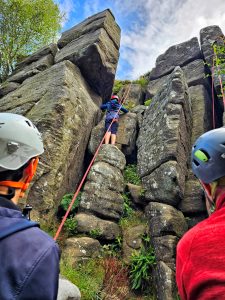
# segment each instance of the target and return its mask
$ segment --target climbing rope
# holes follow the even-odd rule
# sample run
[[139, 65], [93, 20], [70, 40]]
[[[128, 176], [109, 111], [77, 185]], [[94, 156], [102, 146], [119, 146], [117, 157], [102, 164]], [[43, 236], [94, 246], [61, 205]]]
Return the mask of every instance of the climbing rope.
[[[79, 193], [88, 174], [97, 156], [101, 146], [102, 145], [104, 140], [105, 140], [106, 135], [109, 131], [112, 125], [115, 120], [115, 117], [110, 124], [107, 130], [98, 147], [87, 169], [81, 180], [81, 181], [75, 193], [67, 210], [62, 220], [54, 237], [55, 242], [56, 241], [61, 231], [66, 220]], [[122, 107], [122, 104], [125, 103], [126, 100], [128, 96], [130, 90], [131, 84], [127, 87], [127, 94], [125, 90], [124, 95], [125, 96], [121, 98], [121, 104], [117, 112], [117, 116], [118, 115]]]

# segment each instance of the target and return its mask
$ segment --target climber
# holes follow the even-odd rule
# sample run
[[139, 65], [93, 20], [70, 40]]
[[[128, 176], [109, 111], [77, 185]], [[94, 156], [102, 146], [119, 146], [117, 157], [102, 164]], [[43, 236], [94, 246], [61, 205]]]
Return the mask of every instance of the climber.
[[26, 217], [27, 211], [25, 209], [22, 214], [18, 205], [35, 173], [38, 162], [38, 156], [42, 154], [44, 150], [41, 135], [37, 129], [30, 120], [20, 115], [9, 113], [0, 113], [0, 259], [1, 263], [0, 272], [0, 299], [3, 300], [15, 299], [19, 300], [26, 299], [38, 300], [42, 299], [49, 300], [56, 300], [58, 289], [59, 265], [59, 249], [53, 239], [44, 232], [40, 230], [37, 223], [29, 221]]
[[[125, 113], [129, 112], [128, 111], [125, 107], [122, 106], [121, 101], [117, 95], [112, 95], [111, 98], [111, 100], [104, 104], [102, 104], [100, 108], [103, 110], [107, 110], [105, 121], [105, 130], [109, 132], [106, 133], [105, 140], [105, 144], [109, 144], [111, 137], [111, 144], [115, 145], [116, 140], [116, 136], [118, 128], [119, 114], [119, 110]], [[113, 124], [111, 126], [109, 130], [109, 127], [111, 123]]]
[[[178, 243], [177, 249], [176, 276], [178, 290], [182, 300], [225, 299], [225, 206], [225, 128], [219, 128], [208, 132], [204, 134], [197, 140], [192, 149], [192, 166], [193, 172], [200, 181], [206, 196], [206, 207], [210, 217], [199, 223], [187, 232]], [[215, 212], [211, 212], [215, 207]]]

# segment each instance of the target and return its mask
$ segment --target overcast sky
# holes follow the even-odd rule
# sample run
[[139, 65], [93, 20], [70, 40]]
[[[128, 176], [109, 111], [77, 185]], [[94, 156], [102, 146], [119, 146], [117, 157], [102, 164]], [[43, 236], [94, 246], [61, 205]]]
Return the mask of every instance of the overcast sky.
[[154, 67], [157, 56], [163, 53], [171, 46], [185, 41], [195, 36], [199, 37], [199, 32], [201, 28], [211, 25], [219, 25], [225, 34], [225, 0], [54, 0], [59, 3], [62, 10], [66, 13], [67, 21], [64, 21], [62, 32], [66, 30], [90, 16], [107, 8], [110, 8], [115, 17], [116, 21], [121, 28], [121, 38], [120, 57], [116, 77], [118, 79], [135, 79], [149, 71]]

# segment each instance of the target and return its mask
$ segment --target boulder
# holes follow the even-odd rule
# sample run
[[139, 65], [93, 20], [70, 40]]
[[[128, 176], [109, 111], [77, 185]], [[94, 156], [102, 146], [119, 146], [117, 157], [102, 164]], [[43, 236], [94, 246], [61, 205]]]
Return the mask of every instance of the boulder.
[[221, 37], [224, 38], [223, 32], [219, 26], [213, 25], [214, 26], [209, 26], [204, 28], [200, 30], [200, 43], [204, 58], [204, 59], [209, 66], [209, 67], [212, 66], [213, 62], [213, 56], [214, 54], [213, 45], [216, 41], [217, 44], [223, 44]]
[[156, 283], [157, 297], [158, 300], [168, 300], [177, 299], [177, 293], [175, 281], [175, 273], [172, 269], [168, 267], [168, 265], [161, 261], [159, 262], [158, 262], [156, 266], [156, 270], [154, 275]]
[[118, 191], [114, 191], [104, 187], [104, 185], [100, 185], [94, 182], [89, 181], [85, 183], [84, 190], [82, 193], [79, 209], [80, 212], [83, 212], [96, 215], [98, 217], [105, 219], [117, 221], [120, 219], [123, 213], [123, 205], [124, 201], [121, 195]]
[[189, 88], [188, 90], [192, 105], [192, 118], [193, 120], [192, 127], [191, 144], [193, 145], [197, 138], [205, 132], [212, 129], [212, 117], [213, 119], [212, 112], [212, 99], [204, 85], [197, 85]]
[[147, 108], [147, 106], [143, 105], [138, 105], [133, 108], [131, 110], [132, 113], [136, 113], [137, 117], [138, 130], [140, 128], [142, 124], [143, 118], [144, 113]]
[[79, 24], [64, 32], [63, 32], [61, 37], [58, 42], [58, 46], [60, 49], [64, 47], [69, 43], [83, 35], [87, 34], [88, 33], [94, 33], [97, 29], [101, 28], [105, 28], [104, 29], [113, 41], [115, 43], [115, 47], [119, 50], [120, 42], [120, 30], [119, 26], [115, 23], [115, 19], [111, 11], [112, 10], [107, 9], [90, 17], [85, 20]]
[[140, 251], [143, 246], [144, 246], [143, 241], [143, 237], [147, 232], [147, 226], [145, 225], [136, 225], [138, 226], [131, 227], [127, 229], [123, 232], [123, 245], [122, 249], [123, 253], [123, 259], [125, 263], [129, 264], [131, 256], [134, 251]]
[[156, 237], [152, 238], [152, 242], [156, 259], [157, 262], [162, 261], [167, 264], [171, 264], [172, 262], [175, 266], [176, 248], [176, 246], [179, 240], [179, 238], [175, 236], [171, 235], [166, 235], [164, 236]]
[[98, 236], [95, 238], [98, 238], [106, 240], [113, 240], [117, 237], [121, 235], [120, 227], [116, 223], [98, 218], [95, 216], [82, 213], [78, 213], [77, 215], [76, 213], [75, 219], [77, 222], [77, 226], [76, 230], [80, 233], [84, 233], [91, 234], [96, 231]]
[[126, 160], [124, 155], [121, 152], [116, 146], [108, 144], [109, 145], [103, 144], [105, 145], [102, 145], [100, 150], [96, 158], [95, 162], [99, 162], [101, 161], [109, 164], [110, 165], [119, 169], [122, 171], [124, 170], [126, 164]]
[[62, 253], [62, 257], [69, 258], [72, 266], [76, 267], [77, 263], [80, 262], [84, 261], [91, 258], [95, 258], [99, 256], [101, 250], [101, 246], [98, 240], [92, 238], [86, 237], [80, 237], [76, 238], [74, 237], [70, 237], [72, 238], [68, 238], [65, 242], [65, 246]]
[[92, 129], [90, 139], [88, 145], [88, 150], [93, 156], [96, 151], [100, 143], [104, 136], [105, 132], [105, 120], [104, 118]]
[[142, 186], [135, 185], [130, 183], [127, 183], [127, 188], [129, 193], [131, 197], [132, 202], [135, 204], [144, 205], [145, 203], [145, 199], [142, 194], [143, 194], [144, 190], [142, 187]]
[[46, 46], [37, 51], [16, 65], [15, 72], [17, 72], [23, 69], [32, 63], [37, 61], [44, 57], [49, 55], [50, 54], [54, 57], [56, 54], [58, 50], [58, 48], [56, 44], [52, 43], [52, 44]]
[[122, 171], [125, 166], [125, 158], [122, 152], [112, 145], [104, 145], [100, 150], [98, 155], [97, 160], [93, 165], [88, 175], [81, 198], [80, 207], [80, 211], [93, 214], [101, 218], [105, 219], [114, 220], [118, 220], [122, 216], [123, 210], [123, 199], [120, 193], [124, 191], [124, 179], [122, 173]]
[[149, 221], [150, 232], [150, 236], [153, 237], [158, 237], [167, 235], [171, 235], [179, 237], [182, 237], [183, 235], [187, 230], [188, 229], [187, 224], [183, 215], [180, 211], [169, 205], [155, 202], [151, 202], [146, 206], [145, 211], [147, 217]]
[[120, 116], [119, 125], [116, 143], [117, 143], [119, 147], [121, 146], [122, 151], [125, 155], [126, 156], [130, 156], [135, 152], [136, 148], [137, 128], [137, 117], [135, 113], [133, 113], [129, 112], [124, 115]]
[[185, 170], [181, 169], [179, 165], [176, 161], [171, 160], [161, 165], [157, 168], [149, 175], [142, 178], [142, 184], [145, 191], [145, 200], [148, 202], [152, 201], [156, 202], [165, 203], [170, 205], [175, 206], [183, 199], [184, 195], [185, 182], [185, 178], [184, 174]]
[[[132, 113], [128, 113], [120, 116], [119, 122], [119, 126], [117, 134], [116, 145], [126, 156], [131, 156], [136, 150], [137, 125], [137, 118], [136, 114]], [[94, 154], [98, 147], [101, 141], [104, 136], [105, 130], [105, 118], [103, 118], [99, 124], [93, 128], [89, 142], [88, 149], [91, 154]], [[116, 159], [115, 162], [117, 161]]]
[[2, 83], [0, 86], [0, 98], [3, 97], [9, 93], [17, 89], [20, 85], [19, 83], [11, 82], [5, 81], [7, 82]]
[[[171, 196], [167, 192], [168, 200], [162, 193], [162, 187], [166, 187], [168, 182], [174, 181], [173, 187], [171, 186], [166, 189], [171, 192], [174, 187], [173, 194], [176, 195], [175, 203], [181, 199], [184, 192], [184, 186], [185, 176], [187, 172], [187, 159], [189, 156], [191, 145], [190, 146], [191, 122], [191, 103], [188, 92], [188, 88], [182, 71], [178, 66], [169, 78], [167, 84], [163, 90], [154, 97], [150, 105], [145, 112], [142, 125], [140, 129], [137, 142], [138, 152], [137, 158], [138, 160], [138, 172], [143, 181], [143, 186], [146, 190], [146, 195], [149, 195], [149, 200], [153, 200], [152, 188], [148, 183], [149, 180], [154, 180], [152, 172], [156, 173], [159, 181], [155, 187], [159, 189], [160, 199], [164, 202], [171, 201]], [[174, 177], [171, 180], [171, 171]], [[157, 191], [156, 189], [153, 194], [156, 195]], [[174, 162], [168, 162], [172, 160]], [[145, 179], [146, 176], [150, 176]]]
[[140, 84], [130, 83], [132, 84], [126, 85], [120, 90], [118, 94], [121, 99], [123, 95], [124, 96], [128, 96], [127, 97], [124, 104], [129, 105], [129, 107], [135, 106], [143, 104], [144, 99], [144, 95], [142, 87]]
[[84, 77], [96, 93], [97, 92], [104, 99], [109, 99], [111, 95], [116, 70], [119, 57], [119, 49], [120, 29], [116, 23], [110, 10], [106, 10], [98, 14], [93, 17], [86, 20], [62, 35], [62, 37], [59, 41], [58, 45], [63, 48], [56, 54], [55, 61], [57, 63], [65, 59], [69, 60], [79, 67]]
[[196, 178], [192, 177], [194, 178], [188, 178], [185, 184], [185, 190], [184, 199], [180, 202], [178, 207], [182, 212], [186, 214], [190, 214], [204, 212], [206, 211], [205, 201], [205, 197], [203, 191], [199, 182]]
[[[183, 67], [182, 68], [185, 77], [188, 85], [189, 87], [197, 85], [205, 85], [208, 89], [210, 85], [208, 79], [206, 79], [205, 74], [205, 67], [204, 62], [202, 59], [198, 59], [192, 62], [191, 62]], [[147, 98], [151, 98], [155, 96], [160, 90], [164, 88], [167, 83], [169, 76], [170, 75], [166, 75], [164, 76], [154, 80], [150, 80], [150, 81], [147, 87], [146, 96]]]
[[52, 54], [49, 54], [45, 56], [40, 58], [39, 60], [35, 61], [28, 65], [27, 65], [23, 67], [25, 68], [14, 71], [13, 74], [6, 80], [13, 82], [21, 83], [26, 79], [35, 75], [48, 68], [52, 66], [54, 62], [54, 56], [53, 58]]
[[197, 59], [201, 59], [202, 57], [201, 51], [199, 45], [198, 40], [196, 37], [180, 44], [175, 45], [171, 47], [163, 54], [158, 57], [156, 61], [156, 65], [153, 69], [150, 74], [150, 80], [153, 80], [168, 74], [177, 66], [181, 66], [182, 67]]
[[41, 217], [49, 220], [48, 213], [52, 215], [60, 200], [64, 194], [74, 190], [81, 177], [85, 150], [87, 146], [88, 141], [91, 130], [94, 124], [98, 108], [94, 101], [97, 102], [101, 101], [99, 97], [91, 91], [81, 75], [79, 69], [70, 62], [65, 61], [50, 68], [24, 81], [22, 85], [14, 91], [0, 99], [0, 111], [16, 113], [24, 115], [33, 121], [42, 134], [45, 147], [45, 151], [41, 158], [37, 175], [30, 189], [28, 196], [31, 205], [37, 209], [35, 217]]
[[57, 300], [80, 300], [81, 298], [81, 294], [77, 286], [75, 285], [67, 279], [61, 275], [60, 275], [59, 279], [59, 283]]

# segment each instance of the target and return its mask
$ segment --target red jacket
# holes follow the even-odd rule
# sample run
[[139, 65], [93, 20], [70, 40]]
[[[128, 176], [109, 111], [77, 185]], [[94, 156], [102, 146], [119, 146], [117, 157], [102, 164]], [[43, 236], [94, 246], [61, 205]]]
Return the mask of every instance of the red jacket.
[[217, 200], [216, 211], [207, 219], [199, 223], [185, 234], [179, 242], [177, 248], [176, 273], [176, 279], [179, 293], [182, 300], [221, 300], [225, 299], [225, 194], [218, 196]]

